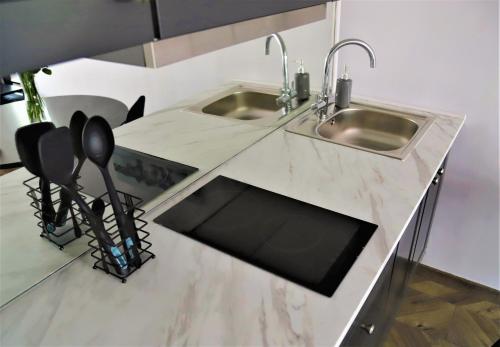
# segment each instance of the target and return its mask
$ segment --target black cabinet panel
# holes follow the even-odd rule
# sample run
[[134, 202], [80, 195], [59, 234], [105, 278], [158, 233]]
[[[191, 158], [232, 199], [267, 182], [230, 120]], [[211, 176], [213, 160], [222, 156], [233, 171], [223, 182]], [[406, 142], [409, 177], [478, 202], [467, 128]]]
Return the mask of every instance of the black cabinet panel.
[[265, 16], [312, 6], [328, 2], [328, 0], [219, 0], [156, 0], [156, 5], [161, 38], [167, 38], [242, 21]]
[[154, 37], [153, 14], [150, 1], [122, 0], [20, 0], [16, 1], [0, 1], [0, 76], [16, 72], [20, 72], [59, 62], [81, 57], [87, 57], [152, 41]]
[[343, 341], [341, 347], [373, 346], [377, 346], [381, 343], [385, 336], [390, 319], [389, 315], [390, 309], [388, 303], [392, 271], [395, 259], [396, 253], [394, 252], [385, 267], [376, 283]]
[[408, 271], [411, 265], [410, 259], [415, 240], [417, 224], [419, 217], [421, 207], [419, 206], [404, 232], [397, 247], [392, 274], [390, 294], [388, 300], [389, 304], [388, 305], [391, 309], [393, 314], [395, 313], [404, 294], [408, 278]]
[[[421, 260], [426, 248], [432, 224], [433, 217], [444, 175], [446, 160], [445, 159], [424, 197], [414, 214], [402, 236], [395, 251], [365, 303], [342, 343], [342, 347], [367, 346], [377, 346], [381, 344], [405, 294], [405, 290], [417, 265]], [[375, 327], [373, 334], [369, 334], [365, 331], [373, 323]]]
[[422, 213], [413, 256], [412, 261], [417, 264], [421, 261], [426, 248], [431, 228], [435, 210], [437, 203], [443, 179], [444, 179], [444, 173], [446, 162], [445, 160], [436, 174], [424, 198], [424, 202], [422, 203], [423, 209]]

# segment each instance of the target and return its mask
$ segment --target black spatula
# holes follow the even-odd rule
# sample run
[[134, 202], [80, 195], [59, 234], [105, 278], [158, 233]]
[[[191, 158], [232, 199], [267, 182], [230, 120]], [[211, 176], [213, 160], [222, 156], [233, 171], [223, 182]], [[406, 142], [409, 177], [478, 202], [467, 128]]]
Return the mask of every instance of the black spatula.
[[88, 219], [100, 245], [108, 254], [114, 267], [119, 274], [125, 275], [129, 272], [128, 264], [124, 255], [123, 255], [105, 230], [102, 219], [98, 217], [76, 191], [73, 184], [73, 173], [74, 161], [72, 141], [69, 128], [65, 127], [61, 127], [50, 131], [42, 136], [39, 141], [38, 150], [41, 161], [41, 168], [45, 177], [52, 182], [59, 185], [68, 192], [72, 199], [76, 202]]
[[99, 116], [93, 116], [86, 124], [83, 133], [83, 148], [87, 158], [95, 164], [99, 169], [103, 177], [108, 193], [122, 241], [127, 250], [127, 257], [131, 263], [140, 268], [142, 263], [137, 246], [137, 238], [135, 229], [133, 219], [125, 214], [107, 167], [109, 161], [114, 151], [114, 137], [111, 128], [105, 119]]
[[46, 232], [49, 236], [55, 229], [54, 221], [55, 217], [55, 211], [52, 202], [49, 182], [42, 173], [40, 160], [38, 150], [38, 142], [41, 136], [55, 128], [54, 124], [50, 122], [42, 122], [23, 126], [25, 127], [18, 128], [15, 134], [15, 141], [18, 153], [21, 160], [26, 169], [34, 175], [39, 177], [39, 185], [41, 192], [41, 215], [43, 224]]

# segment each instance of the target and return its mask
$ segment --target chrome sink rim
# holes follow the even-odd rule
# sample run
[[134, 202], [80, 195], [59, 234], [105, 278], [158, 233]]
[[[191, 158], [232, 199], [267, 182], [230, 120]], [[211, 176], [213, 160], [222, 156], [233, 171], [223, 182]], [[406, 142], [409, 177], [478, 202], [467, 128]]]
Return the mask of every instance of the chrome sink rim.
[[[351, 107], [334, 112], [323, 121], [320, 121], [313, 111], [309, 111], [300, 118], [286, 127], [286, 131], [335, 144], [353, 148], [359, 150], [397, 159], [404, 160], [418, 144], [429, 128], [434, 121], [434, 116], [427, 114], [421, 113], [416, 110], [412, 112], [402, 112], [389, 107], [385, 108], [357, 102], [353, 102]], [[391, 150], [379, 150], [361, 146], [345, 141], [335, 139], [331, 139], [323, 136], [319, 133], [319, 129], [339, 114], [351, 110], [356, 110], [360, 111], [367, 110], [383, 113], [389, 116], [395, 117], [409, 121], [419, 126], [414, 134], [405, 145], [399, 148]]]

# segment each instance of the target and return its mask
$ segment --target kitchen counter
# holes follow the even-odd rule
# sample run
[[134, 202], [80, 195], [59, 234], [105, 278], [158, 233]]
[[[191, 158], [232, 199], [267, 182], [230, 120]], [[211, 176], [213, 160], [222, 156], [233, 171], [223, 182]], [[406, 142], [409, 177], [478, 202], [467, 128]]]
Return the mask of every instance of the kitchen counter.
[[[237, 121], [218, 116], [204, 115], [186, 110], [190, 106], [237, 85], [242, 83], [247, 86], [262, 88], [260, 84], [234, 81], [199, 94], [172, 107], [144, 117], [136, 121], [114, 129], [115, 141], [118, 145], [195, 167], [199, 170], [158, 196], [142, 207], [147, 211], [175, 195], [191, 184], [274, 130], [282, 124], [292, 119], [294, 115], [285, 116], [271, 126], [261, 126], [246, 122]], [[59, 251], [54, 245], [40, 240], [40, 230], [35, 227], [37, 221], [34, 217], [27, 191], [22, 182], [31, 176], [26, 169], [22, 168], [0, 177], [0, 265], [0, 307], [4, 304], [84, 253], [88, 249], [86, 236], [65, 246], [64, 252]], [[295, 111], [301, 113], [303, 106]]]
[[[187, 187], [149, 212], [146, 217], [156, 258], [130, 277], [125, 285], [113, 278], [91, 268], [91, 258], [87, 255], [81, 257], [8, 305], [0, 313], [0, 340], [2, 345], [153, 345], [277, 345], [336, 346], [341, 342], [391, 254], [439, 166], [447, 154], [463, 124], [465, 117], [429, 112], [435, 120], [407, 159], [403, 161], [294, 134], [278, 129], [214, 170], [205, 174]], [[222, 175], [353, 217], [377, 224], [378, 228], [353, 266], [331, 298], [318, 294], [153, 223], [155, 217], [218, 175]], [[139, 139], [130, 135], [132, 148], [148, 152], [148, 136]], [[116, 135], [120, 145], [126, 135], [126, 127]], [[404, 112], [406, 107], [394, 106], [398, 110]]]

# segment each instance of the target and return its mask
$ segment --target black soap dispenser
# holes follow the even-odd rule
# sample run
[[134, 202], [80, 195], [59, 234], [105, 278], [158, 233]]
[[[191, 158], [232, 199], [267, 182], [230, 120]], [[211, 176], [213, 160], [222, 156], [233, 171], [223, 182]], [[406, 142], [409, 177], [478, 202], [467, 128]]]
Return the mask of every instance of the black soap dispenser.
[[309, 99], [310, 95], [310, 90], [309, 73], [305, 72], [302, 58], [296, 62], [299, 64], [298, 72], [295, 75], [295, 86], [297, 94], [297, 99], [299, 102], [304, 101]]
[[335, 106], [339, 108], [348, 108], [350, 104], [352, 85], [352, 81], [349, 77], [347, 64], [344, 67], [344, 73], [342, 78], [337, 79], [335, 95]]

